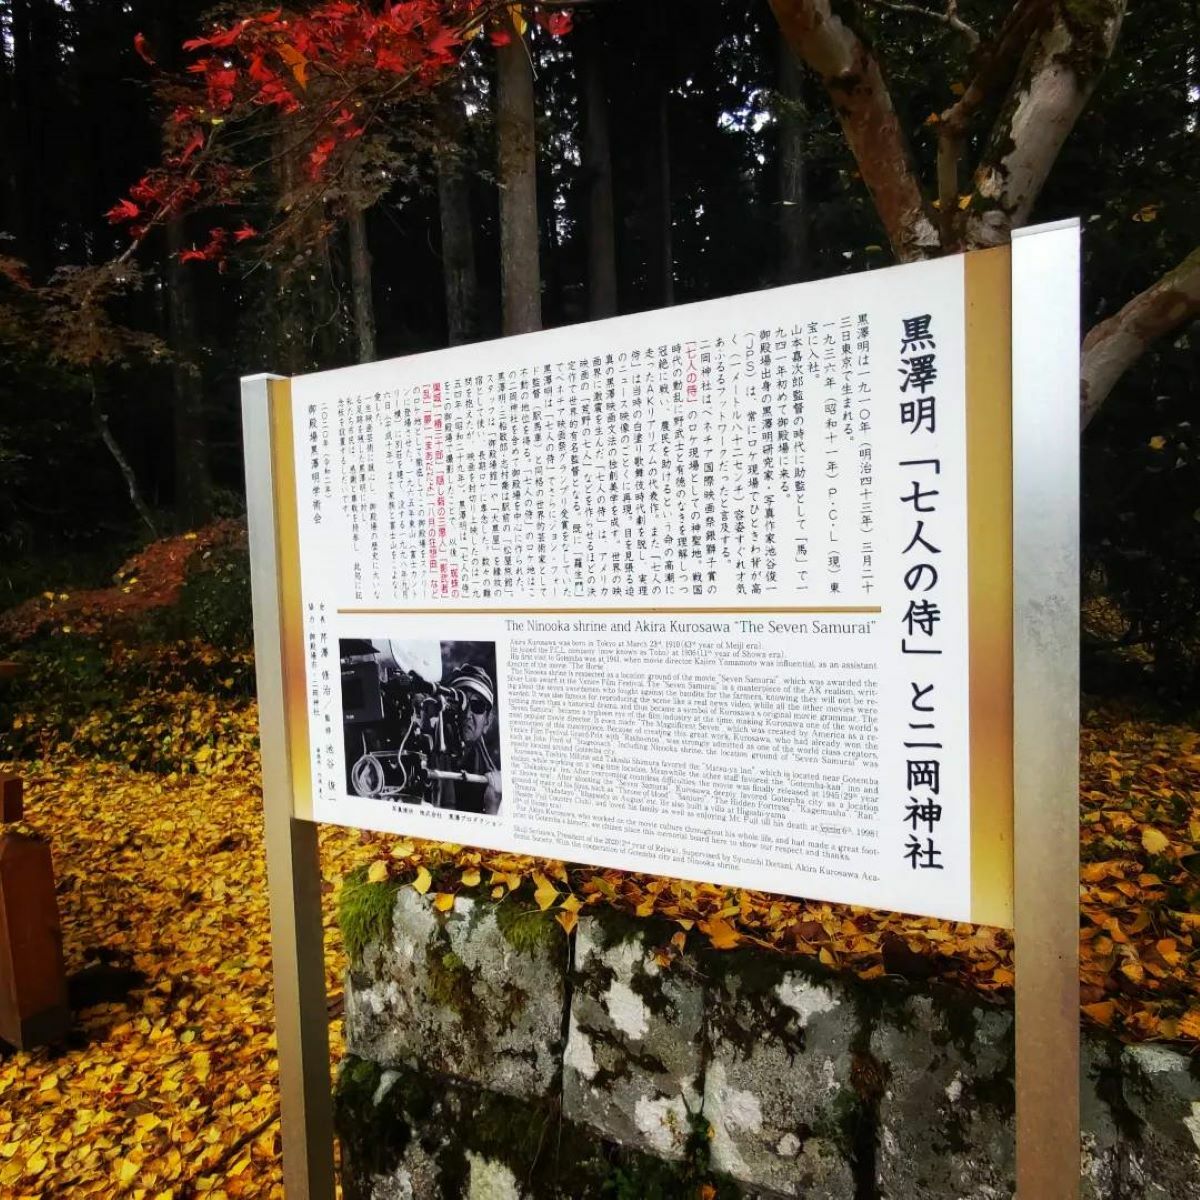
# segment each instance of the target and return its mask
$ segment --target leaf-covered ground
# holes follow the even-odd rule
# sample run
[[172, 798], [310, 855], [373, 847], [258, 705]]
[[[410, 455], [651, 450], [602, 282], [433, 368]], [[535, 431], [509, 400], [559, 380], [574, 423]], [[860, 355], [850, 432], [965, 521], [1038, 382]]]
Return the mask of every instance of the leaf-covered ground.
[[[8, 1054], [0, 1062], [0, 1196], [252, 1197], [281, 1195], [265, 871], [252, 744], [253, 707], [243, 705], [227, 718], [241, 733], [243, 753], [204, 754], [188, 772], [157, 773], [88, 758], [29, 774], [28, 824], [53, 840], [68, 962], [83, 1008], [68, 1048]], [[1085, 732], [1081, 949], [1086, 1017], [1131, 1036], [1200, 1042], [1196, 931], [1199, 926], [1200, 746], [1194, 730], [1093, 712]], [[326, 828], [321, 837], [327, 892], [326, 949], [335, 1059], [340, 1050], [337, 1002], [345, 958], [334, 920], [338, 883], [353, 867], [417, 887], [443, 906], [458, 891], [497, 897], [517, 889], [569, 926], [586, 906], [605, 903], [677, 920], [679, 931], [659, 951], [666, 967], [687, 937], [706, 937], [720, 947], [757, 941], [871, 978], [886, 972], [947, 978], [987, 992], [1005, 991], [1012, 983], [1011, 938], [1001, 931], [784, 899], [767, 895]]]
[[[237, 528], [228, 524], [154, 544], [118, 572], [113, 587], [84, 593], [50, 592], [0, 617], [0, 638], [29, 669], [19, 681], [0, 685], [0, 752], [28, 782], [28, 827], [52, 840], [77, 1026], [67, 1047], [26, 1053], [0, 1050], [0, 1198], [126, 1196], [156, 1200], [281, 1195], [268, 927], [250, 655], [220, 649], [246, 637], [244, 560]], [[339, 993], [346, 958], [334, 915], [346, 875], [359, 887], [415, 886], [443, 909], [461, 892], [497, 899], [515, 891], [571, 929], [587, 906], [606, 904], [677, 923], [657, 953], [665, 970], [690, 938], [705, 938], [721, 949], [752, 942], [870, 979], [887, 973], [947, 980], [988, 994], [1007, 993], [1013, 982], [1012, 940], [1004, 931], [457, 847], [326, 828], [321, 835], [333, 1059], [340, 1057]], [[1084, 1020], [1132, 1039], [1167, 1039], [1200, 1045], [1200, 735], [1191, 726], [1113, 707], [1086, 711], [1081, 756], [1081, 982]]]
[[[248, 773], [227, 771], [171, 778], [90, 761], [37, 775], [28, 781], [27, 824], [49, 835], [53, 845], [69, 972], [82, 1007], [70, 1044], [64, 1050], [9, 1053], [0, 1063], [0, 1197], [185, 1197], [191, 1195], [266, 1197], [281, 1194], [265, 870], [255, 782]], [[329, 876], [340, 876], [342, 858], [357, 849], [357, 836], [331, 830], [324, 851]], [[340, 941], [331, 921], [327, 947], [330, 997], [340, 993]], [[337, 1020], [333, 1024], [334, 1053], [339, 1052]]]

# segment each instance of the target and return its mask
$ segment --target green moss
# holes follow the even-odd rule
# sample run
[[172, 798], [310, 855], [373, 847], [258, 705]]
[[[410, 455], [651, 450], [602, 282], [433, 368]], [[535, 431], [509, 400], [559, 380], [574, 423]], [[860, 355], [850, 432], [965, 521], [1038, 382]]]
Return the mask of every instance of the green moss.
[[699, 1195], [699, 1184], [689, 1186], [691, 1171], [688, 1163], [676, 1163], [645, 1157], [640, 1157], [616, 1166], [600, 1185], [599, 1195], [617, 1200], [680, 1200], [684, 1197]]
[[494, 911], [501, 934], [513, 948], [524, 954], [532, 956], [542, 952], [559, 952], [565, 944], [566, 934], [555, 918], [553, 911], [542, 911], [535, 905], [531, 905], [511, 893], [495, 906]]
[[383, 1076], [382, 1068], [372, 1062], [351, 1057], [343, 1061], [334, 1090], [334, 1116], [336, 1132], [344, 1147], [342, 1181], [345, 1200], [365, 1200], [370, 1193], [369, 1182], [372, 1175], [390, 1173], [397, 1168], [413, 1135], [412, 1128], [406, 1119], [402, 1095], [394, 1084], [376, 1103], [375, 1098]]
[[345, 878], [338, 898], [337, 917], [346, 951], [352, 965], [360, 966], [367, 946], [376, 941], [381, 941], [390, 937], [396, 896], [402, 884], [391, 879], [380, 883], [370, 883], [367, 878], [367, 868], [363, 867], [350, 872]]
[[473, 1003], [473, 991], [470, 971], [459, 956], [449, 949], [448, 945], [440, 954], [436, 947], [431, 946], [426, 959], [426, 974], [428, 994], [436, 1003], [453, 1011], [461, 1016], [465, 1016], [471, 1012]]

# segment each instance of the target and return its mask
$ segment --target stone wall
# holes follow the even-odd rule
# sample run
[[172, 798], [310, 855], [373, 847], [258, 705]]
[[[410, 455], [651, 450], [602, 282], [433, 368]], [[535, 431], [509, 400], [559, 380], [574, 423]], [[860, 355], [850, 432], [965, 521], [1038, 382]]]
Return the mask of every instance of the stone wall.
[[[569, 938], [551, 917], [508, 900], [499, 905], [460, 897], [445, 915], [407, 887], [397, 894], [390, 936], [369, 946], [347, 979], [345, 1015], [348, 1056], [339, 1074], [337, 1108], [346, 1200], [541, 1200], [545, 1198], [807, 1197], [813, 1200], [992, 1200], [1013, 1195], [1013, 1036], [1011, 1011], [947, 989], [849, 980], [796, 960], [753, 949], [719, 953], [696, 939], [664, 967], [662, 949], [679, 927], [590, 910]], [[1085, 1200], [1192, 1200], [1200, 1195], [1200, 1077], [1185, 1054], [1157, 1045], [1133, 1047], [1087, 1038], [1083, 1045], [1081, 1191]]]

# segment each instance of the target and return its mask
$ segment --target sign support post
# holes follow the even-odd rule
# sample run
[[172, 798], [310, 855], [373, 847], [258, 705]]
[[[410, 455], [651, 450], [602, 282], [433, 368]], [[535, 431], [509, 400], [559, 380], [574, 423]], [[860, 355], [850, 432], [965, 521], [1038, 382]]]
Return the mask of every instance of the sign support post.
[[1074, 220], [1015, 232], [1012, 245], [1014, 648], [1014, 831], [1017, 1187], [1018, 1200], [1076, 1200], [1080, 1177], [1078, 919], [1079, 561], [1079, 314], [1077, 290], [1061, 283], [1079, 278], [1079, 237], [1052, 236], [1079, 227]]
[[332, 1200], [334, 1194], [333, 1125], [317, 824], [292, 817], [293, 782], [282, 647], [281, 551], [275, 501], [275, 466], [272, 453], [271, 409], [289, 383], [277, 376], [259, 375], [242, 380], [242, 412], [263, 784], [265, 845], [269, 891], [281, 1116], [284, 1190], [288, 1200]]

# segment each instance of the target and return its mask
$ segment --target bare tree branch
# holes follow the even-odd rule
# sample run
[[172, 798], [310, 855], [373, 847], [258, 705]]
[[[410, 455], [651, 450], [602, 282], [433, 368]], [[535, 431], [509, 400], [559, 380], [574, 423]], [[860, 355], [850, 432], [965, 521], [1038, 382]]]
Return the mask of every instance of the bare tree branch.
[[945, 24], [963, 36], [972, 51], [980, 45], [980, 38], [975, 29], [959, 17], [957, 11], [957, 0], [947, 0], [946, 10], [942, 12], [907, 3], [901, 3], [894, 0], [869, 0], [874, 6], [902, 13], [917, 15]]
[[976, 211], [967, 232], [967, 245], [980, 246], [1006, 243], [1012, 230], [1026, 223], [1061, 148], [1082, 113], [1115, 46], [1128, 0], [1093, 0], [1088, 5], [1054, 3], [1052, 20], [1028, 42], [1013, 82], [988, 141], [988, 147], [975, 173]]
[[925, 257], [938, 248], [938, 237], [919, 186], [908, 139], [900, 123], [877, 59], [856, 32], [833, 9], [833, 0], [769, 0], [784, 35], [794, 52], [819, 76], [832, 101], [848, 143], [897, 258], [905, 262]]
[[1086, 427], [1123, 374], [1156, 340], [1169, 335], [1200, 316], [1200, 251], [1199, 247], [1159, 280], [1131, 300], [1117, 313], [1094, 326], [1084, 339], [1081, 358], [1081, 425]]

